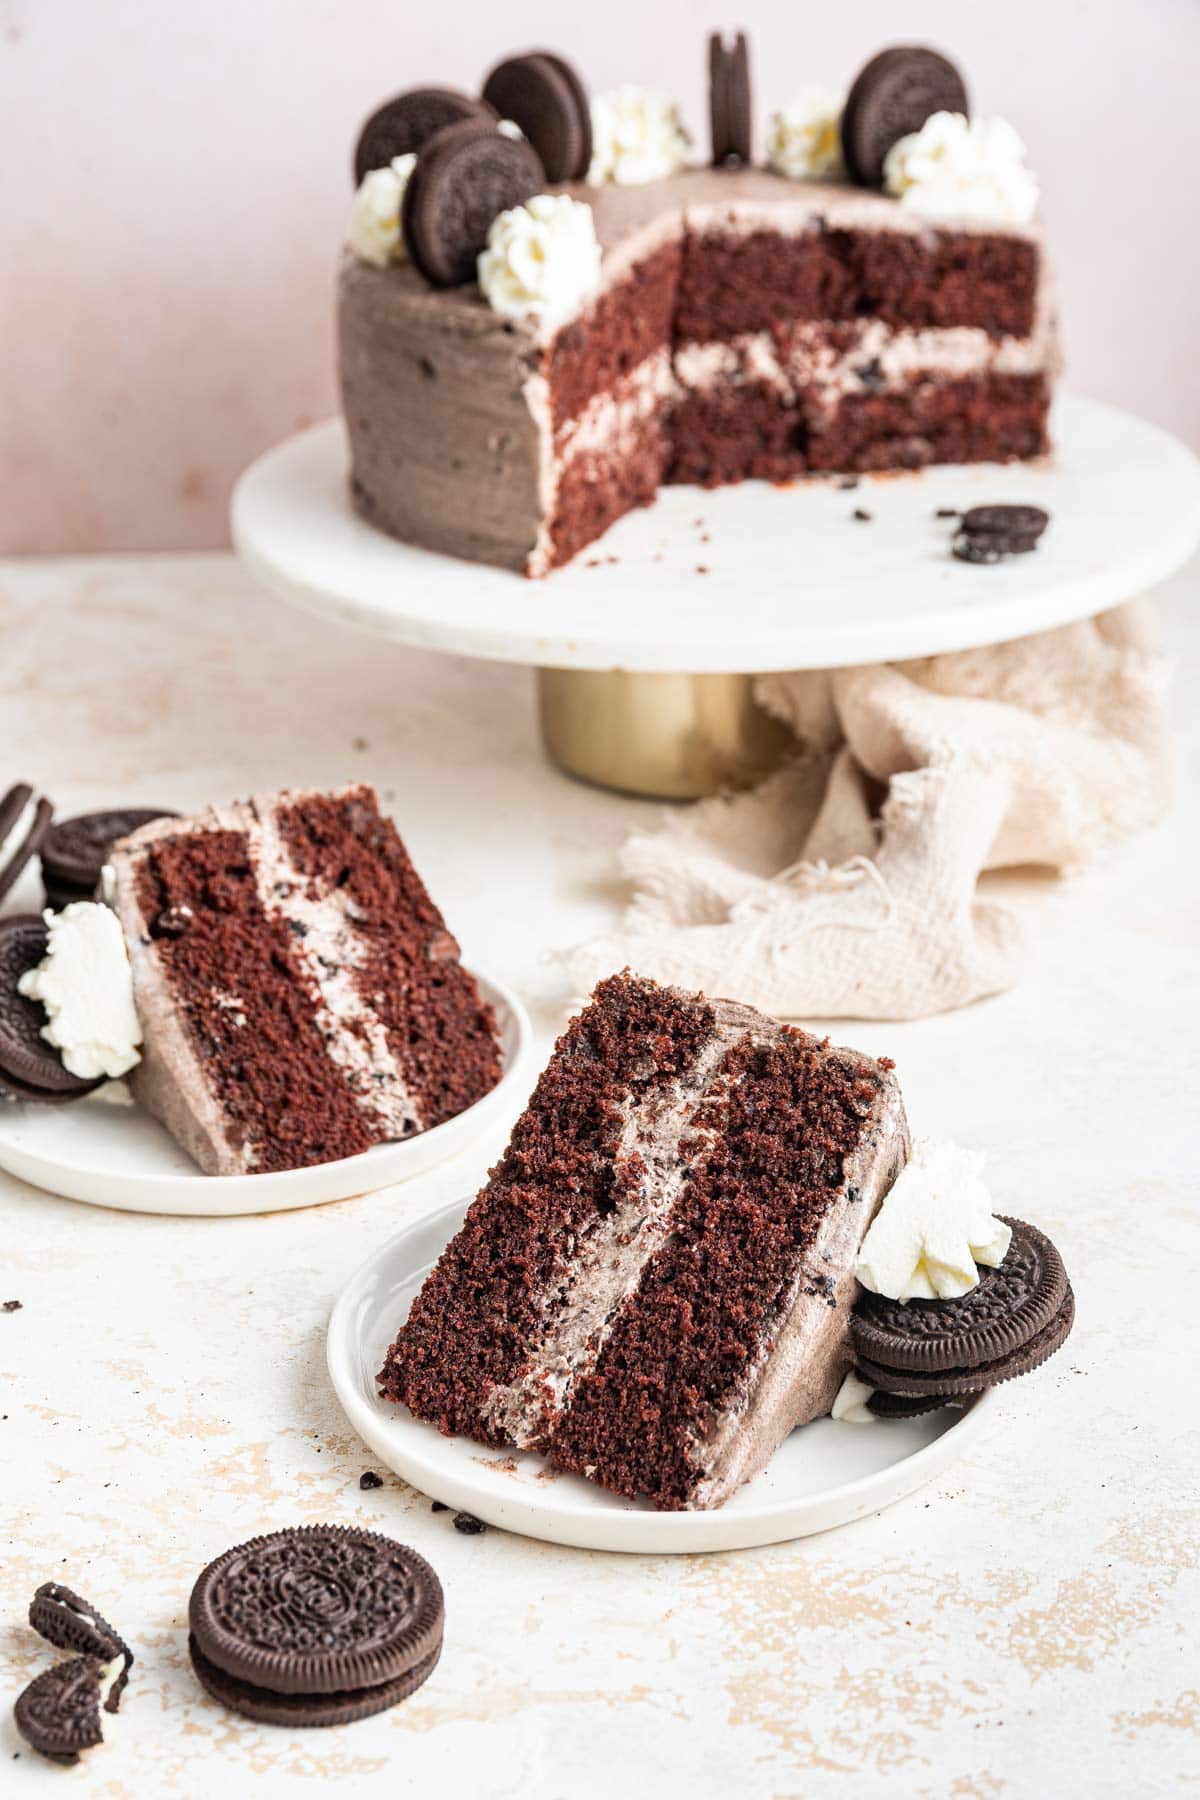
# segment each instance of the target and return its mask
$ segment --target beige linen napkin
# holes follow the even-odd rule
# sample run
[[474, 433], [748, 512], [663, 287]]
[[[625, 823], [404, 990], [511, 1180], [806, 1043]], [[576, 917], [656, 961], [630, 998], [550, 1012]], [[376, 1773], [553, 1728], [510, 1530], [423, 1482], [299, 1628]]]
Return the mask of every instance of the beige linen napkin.
[[634, 891], [620, 930], [570, 955], [571, 974], [582, 990], [622, 966], [691, 989], [736, 996], [776, 1016], [913, 1018], [952, 1008], [1012, 985], [1019, 971], [1022, 932], [1010, 910], [976, 892], [982, 872], [1023, 864], [1075, 870], [1162, 814], [1168, 790], [1167, 700], [1171, 664], [1157, 649], [1152, 612], [1135, 603], [1086, 621], [999, 646], [893, 664], [762, 678], [758, 698], [792, 727], [801, 743], [795, 758], [750, 793], [704, 801], [670, 816], [659, 831], [632, 835], [620, 859]]

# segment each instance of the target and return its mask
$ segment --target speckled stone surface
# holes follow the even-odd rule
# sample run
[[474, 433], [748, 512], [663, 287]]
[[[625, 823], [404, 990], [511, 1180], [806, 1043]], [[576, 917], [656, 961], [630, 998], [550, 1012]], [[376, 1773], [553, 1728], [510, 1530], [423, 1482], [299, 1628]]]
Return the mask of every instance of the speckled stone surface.
[[[24, 1303], [0, 1319], [0, 1761], [5, 1795], [183, 1796], [438, 1793], [549, 1799], [607, 1789], [639, 1796], [947, 1796], [957, 1800], [1177, 1794], [1200, 1782], [1200, 1702], [1192, 1632], [1200, 1601], [1200, 1439], [1191, 1326], [1200, 1253], [1194, 1096], [1200, 1071], [1199, 803], [1182, 772], [1200, 767], [1200, 618], [1195, 568], [1171, 584], [1170, 630], [1183, 653], [1179, 801], [1168, 824], [1079, 882], [1006, 878], [1005, 893], [1037, 922], [1027, 981], [1010, 995], [922, 1024], [839, 1026], [845, 1040], [896, 1059], [913, 1128], [988, 1147], [998, 1209], [1039, 1222], [1061, 1247], [1078, 1294], [1078, 1326], [1065, 1352], [1037, 1376], [1003, 1391], [991, 1430], [946, 1479], [873, 1519], [792, 1546], [691, 1559], [622, 1558], [552, 1548], [494, 1531], [468, 1538], [398, 1480], [361, 1492], [372, 1458], [345, 1425], [325, 1379], [323, 1338], [331, 1301], [355, 1265], [410, 1215], [472, 1188], [499, 1147], [496, 1137], [420, 1184], [305, 1212], [211, 1222], [125, 1215], [53, 1199], [0, 1175], [0, 1297]], [[540, 759], [527, 671], [409, 652], [287, 611], [260, 593], [227, 557], [0, 566], [0, 735], [6, 779], [29, 775], [69, 810], [146, 801], [181, 807], [286, 784], [375, 779], [468, 957], [526, 995], [544, 1048], [564, 1017], [559, 976], [544, 954], [611, 924], [619, 899], [613, 851], [632, 821], [657, 809], [569, 783]], [[357, 1522], [412, 1543], [439, 1569], [447, 1595], [446, 1652], [432, 1680], [398, 1710], [342, 1730], [310, 1734], [249, 1725], [205, 1698], [186, 1662], [186, 1596], [202, 1564], [235, 1540], [291, 1522]], [[14, 1734], [10, 1702], [48, 1658], [24, 1617], [35, 1586], [65, 1579], [127, 1633], [140, 1658], [109, 1739], [68, 1776], [37, 1761]], [[10, 905], [37, 899], [28, 878]]]

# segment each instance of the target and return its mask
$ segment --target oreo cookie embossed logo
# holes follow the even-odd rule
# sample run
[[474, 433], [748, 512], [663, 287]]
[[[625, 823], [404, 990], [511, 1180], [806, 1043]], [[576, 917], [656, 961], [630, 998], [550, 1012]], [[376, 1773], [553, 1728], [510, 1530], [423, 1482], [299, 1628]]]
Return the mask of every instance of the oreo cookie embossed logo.
[[340, 1580], [327, 1570], [308, 1565], [282, 1571], [279, 1582], [279, 1608], [301, 1629], [307, 1624], [330, 1626], [343, 1622], [353, 1612], [353, 1599]]

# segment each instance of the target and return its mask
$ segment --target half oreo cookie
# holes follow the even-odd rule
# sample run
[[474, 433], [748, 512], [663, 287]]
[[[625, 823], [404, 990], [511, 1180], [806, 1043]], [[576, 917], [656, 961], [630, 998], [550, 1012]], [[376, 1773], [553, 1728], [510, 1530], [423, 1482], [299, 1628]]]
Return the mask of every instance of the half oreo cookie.
[[40, 963], [47, 952], [48, 932], [44, 921], [35, 914], [16, 914], [0, 921], [0, 1094], [11, 1099], [46, 1104], [70, 1102], [96, 1090], [103, 1082], [99, 1079], [86, 1080], [68, 1072], [57, 1050], [40, 1035], [47, 1019], [42, 1005], [17, 991], [21, 977]]
[[100, 1715], [100, 1664], [90, 1656], [79, 1656], [60, 1663], [40, 1674], [21, 1692], [14, 1705], [14, 1720], [21, 1737], [38, 1753], [49, 1760], [66, 1765], [78, 1764], [82, 1752], [102, 1742]]
[[0, 799], [0, 902], [6, 897], [35, 853], [41, 849], [53, 821], [53, 807], [49, 800], [37, 796], [29, 783], [19, 782], [10, 787]]
[[469, 121], [439, 131], [421, 152], [404, 192], [402, 226], [406, 248], [416, 268], [436, 288], [459, 285], [475, 280], [479, 253], [484, 249], [491, 225], [500, 212], [522, 204], [545, 186], [544, 169], [532, 145]]
[[881, 187], [886, 154], [899, 139], [919, 131], [931, 114], [941, 111], [968, 114], [968, 98], [964, 81], [952, 62], [932, 49], [916, 46], [898, 46], [883, 50], [866, 64], [852, 84], [842, 115], [841, 132], [843, 155], [848, 173], [855, 182], [865, 187]]
[[738, 32], [732, 44], [727, 44], [721, 33], [710, 34], [708, 47], [712, 165], [719, 167], [729, 164], [749, 165], [752, 157], [752, 109], [748, 43], [745, 33]]
[[355, 1528], [315, 1526], [287, 1529], [232, 1548], [209, 1565], [196, 1582], [189, 1605], [189, 1650], [199, 1682], [221, 1703], [255, 1720], [299, 1726], [325, 1726], [361, 1719], [398, 1703], [429, 1678], [441, 1654], [444, 1620], [444, 1597], [435, 1571], [416, 1552], [377, 1534]]
[[407, 90], [383, 104], [364, 122], [355, 149], [353, 163], [356, 186], [373, 169], [386, 167], [397, 156], [418, 152], [435, 133], [449, 125], [471, 120], [489, 126], [496, 124], [496, 115], [485, 101], [452, 88], [432, 86]]
[[133, 1652], [111, 1625], [93, 1606], [61, 1583], [48, 1582], [39, 1587], [29, 1608], [29, 1623], [41, 1636], [56, 1647], [108, 1664], [121, 1659], [123, 1667], [111, 1686], [104, 1704], [107, 1711], [116, 1713], [134, 1660]]
[[482, 88], [483, 98], [500, 117], [514, 121], [537, 153], [549, 183], [584, 179], [593, 156], [590, 106], [586, 89], [574, 69], [562, 57], [547, 51], [534, 51], [504, 60], [489, 72]]

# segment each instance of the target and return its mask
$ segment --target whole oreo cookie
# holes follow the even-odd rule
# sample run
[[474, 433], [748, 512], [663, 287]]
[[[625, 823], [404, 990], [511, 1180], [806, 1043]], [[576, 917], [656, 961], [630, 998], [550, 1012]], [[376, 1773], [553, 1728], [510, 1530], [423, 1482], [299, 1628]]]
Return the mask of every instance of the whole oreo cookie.
[[435, 86], [407, 90], [383, 104], [364, 123], [355, 148], [353, 164], [356, 185], [373, 169], [386, 167], [397, 156], [418, 152], [435, 133], [449, 125], [471, 120], [489, 126], [496, 124], [496, 116], [486, 102], [455, 89]]
[[440, 1654], [444, 1619], [442, 1590], [434, 1570], [416, 1552], [377, 1534], [353, 1528], [316, 1526], [284, 1530], [227, 1550], [201, 1573], [190, 1598], [191, 1655], [201, 1683], [228, 1706], [269, 1722], [321, 1725], [362, 1717], [398, 1702], [429, 1676]]
[[19, 978], [39, 964], [46, 954], [48, 934], [46, 925], [38, 915], [16, 914], [0, 921], [0, 1091], [6, 1091], [11, 1098], [49, 1104], [77, 1099], [101, 1086], [101, 1080], [78, 1078], [66, 1069], [57, 1050], [40, 1035], [46, 1020], [42, 1005], [18, 992]]
[[545, 186], [543, 166], [531, 144], [467, 122], [439, 131], [420, 154], [404, 192], [402, 223], [405, 245], [415, 266], [431, 285], [443, 288], [475, 280], [478, 255], [485, 245], [492, 222], [502, 211], [522, 204]]
[[51, 827], [54, 807], [46, 798], [36, 798], [31, 784], [20, 782], [10, 787], [0, 799], [0, 902], [8, 894], [35, 853], [39, 851]]
[[48, 1582], [39, 1587], [29, 1609], [29, 1623], [41, 1636], [56, 1647], [89, 1657], [102, 1664], [122, 1659], [123, 1668], [111, 1687], [105, 1702], [105, 1710], [114, 1713], [118, 1710], [121, 1696], [127, 1684], [134, 1657], [129, 1647], [103, 1616], [89, 1603], [60, 1583]]
[[715, 167], [734, 162], [749, 166], [752, 154], [752, 109], [748, 44], [745, 33], [738, 32], [731, 47], [727, 45], [721, 33], [713, 32], [709, 39], [709, 82], [712, 161]]
[[950, 1399], [969, 1396], [1006, 1381], [1018, 1378], [1035, 1370], [1059, 1349], [1069, 1335], [1074, 1323], [1075, 1305], [1073, 1291], [1068, 1287], [1062, 1305], [1052, 1319], [1031, 1338], [990, 1362], [975, 1366], [941, 1370], [931, 1376], [883, 1367], [860, 1355], [856, 1364], [861, 1377], [881, 1391], [898, 1397]]
[[33, 1680], [16, 1699], [13, 1716], [19, 1733], [36, 1752], [54, 1762], [69, 1765], [77, 1764], [82, 1752], [102, 1742], [100, 1715], [100, 1664], [89, 1656], [79, 1656], [51, 1667]]
[[1003, 1261], [996, 1268], [980, 1267], [978, 1284], [962, 1297], [902, 1302], [868, 1292], [859, 1299], [850, 1318], [855, 1355], [893, 1370], [930, 1373], [976, 1367], [1005, 1356], [1027, 1342], [1057, 1314], [1070, 1288], [1060, 1255], [1045, 1234], [1022, 1221], [1005, 1218], [1013, 1236]]
[[483, 99], [501, 116], [517, 124], [540, 158], [548, 182], [583, 180], [593, 155], [590, 107], [584, 84], [568, 63], [554, 53], [537, 51], [506, 59], [489, 72], [482, 89]]
[[897, 46], [880, 52], [864, 66], [851, 87], [842, 116], [841, 133], [843, 153], [848, 173], [860, 186], [881, 187], [886, 154], [901, 138], [918, 131], [934, 112], [968, 113], [968, 97], [963, 79], [953, 64], [935, 51], [917, 46]]
[[47, 834], [41, 848], [42, 872], [48, 889], [75, 898], [93, 898], [98, 887], [102, 870], [114, 843], [159, 818], [179, 816], [167, 808], [122, 808], [91, 813], [56, 822]]

